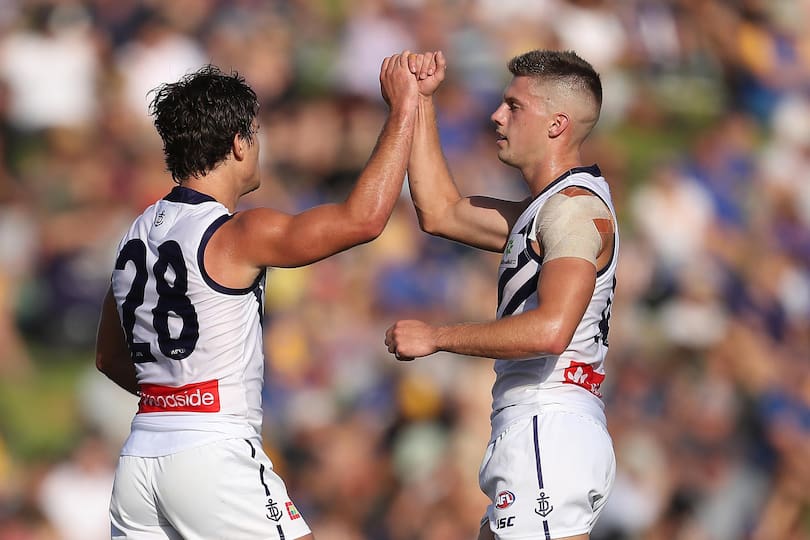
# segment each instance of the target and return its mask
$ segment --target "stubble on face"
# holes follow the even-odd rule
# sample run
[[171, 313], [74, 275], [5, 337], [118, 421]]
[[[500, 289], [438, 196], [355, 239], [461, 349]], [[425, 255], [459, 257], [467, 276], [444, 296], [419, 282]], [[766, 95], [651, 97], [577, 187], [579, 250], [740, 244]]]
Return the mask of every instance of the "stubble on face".
[[522, 169], [525, 165], [538, 157], [537, 152], [543, 148], [546, 137], [546, 121], [552, 102], [548, 89], [548, 85], [534, 78], [523, 76], [516, 76], [504, 92], [504, 102], [496, 114], [501, 121], [496, 128], [496, 132], [505, 138], [498, 145], [498, 158], [505, 164]]

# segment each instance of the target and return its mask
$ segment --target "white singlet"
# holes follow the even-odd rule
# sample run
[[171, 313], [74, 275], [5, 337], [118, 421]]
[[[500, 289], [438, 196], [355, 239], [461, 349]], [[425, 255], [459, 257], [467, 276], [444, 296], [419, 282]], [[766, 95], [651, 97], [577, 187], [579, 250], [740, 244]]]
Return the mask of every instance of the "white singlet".
[[[609, 318], [614, 289], [619, 235], [615, 234], [610, 262], [598, 272], [592, 298], [568, 348], [561, 355], [515, 360], [495, 360], [496, 380], [493, 387], [492, 435], [479, 472], [479, 485], [491, 500], [484, 521], [498, 540], [553, 539], [589, 533], [598, 517], [611, 490], [615, 474], [615, 459], [599, 390], [603, 380]], [[571, 186], [587, 189], [604, 201], [616, 221], [608, 186], [596, 166], [573, 169], [554, 181], [530, 203], [512, 228], [500, 265], [498, 291], [498, 318], [519, 314], [538, 307], [537, 288], [543, 260], [530, 245], [535, 235], [537, 217], [544, 203], [553, 195]]]
[[261, 444], [261, 394], [264, 370], [262, 325], [265, 272], [259, 272], [252, 287], [231, 290], [216, 283], [205, 273], [204, 256], [207, 243], [218, 228], [232, 217], [226, 207], [207, 195], [178, 186], [138, 217], [120, 244], [112, 280], [113, 291], [137, 375], [141, 400], [117, 466], [110, 507], [112, 537], [116, 540], [202, 540], [211, 538], [288, 540], [310, 534], [310, 529], [290, 498], [283, 481], [276, 473]]
[[165, 455], [226, 438], [250, 439], [259, 436], [262, 421], [261, 392], [263, 381], [262, 317], [264, 302], [264, 273], [260, 273], [252, 287], [240, 290], [221, 287], [206, 274], [203, 263], [204, 250], [212, 234], [231, 217], [226, 207], [209, 196], [184, 187], [177, 187], [137, 218], [121, 242], [112, 279], [112, 288], [136, 368], [141, 397], [129, 437], [123, 446], [122, 455], [149, 457]]
[[[619, 245], [618, 232], [615, 232], [612, 259], [597, 275], [595, 289], [590, 302], [568, 348], [558, 356], [546, 356], [518, 361], [498, 359], [495, 363], [496, 380], [493, 387], [492, 436], [496, 437], [514, 419], [524, 415], [524, 406], [533, 409], [545, 403], [562, 404], [591, 415], [605, 424], [604, 409], [599, 388], [605, 376], [604, 362], [608, 347], [608, 325], [615, 286], [615, 275]], [[497, 318], [519, 314], [537, 307], [537, 286], [541, 270], [542, 260], [528, 243], [533, 240], [537, 216], [544, 203], [553, 195], [569, 187], [576, 186], [590, 191], [606, 204], [617, 223], [608, 186], [597, 166], [573, 169], [553, 182], [531, 202], [513, 226], [499, 267]]]

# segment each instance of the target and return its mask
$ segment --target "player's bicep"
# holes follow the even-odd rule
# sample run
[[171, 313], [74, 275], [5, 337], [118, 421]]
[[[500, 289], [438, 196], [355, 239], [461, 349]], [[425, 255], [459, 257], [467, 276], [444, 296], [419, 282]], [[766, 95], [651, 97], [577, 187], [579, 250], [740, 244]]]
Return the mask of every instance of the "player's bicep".
[[527, 201], [508, 201], [482, 196], [474, 196], [460, 199], [449, 212], [444, 227], [435, 233], [441, 236], [482, 249], [498, 252], [502, 251], [507, 241], [510, 229], [526, 206]]
[[250, 210], [236, 215], [223, 229], [229, 228], [224, 233], [231, 236], [238, 247], [235, 257], [257, 267], [296, 267], [312, 263], [349, 248], [371, 238], [365, 238], [362, 224], [358, 225], [346, 217], [343, 205], [327, 204], [312, 208], [295, 215], [265, 208]]
[[547, 323], [554, 328], [561, 351], [568, 346], [591, 300], [596, 281], [596, 267], [585, 259], [577, 257], [564, 257], [543, 263], [538, 285], [538, 309]]

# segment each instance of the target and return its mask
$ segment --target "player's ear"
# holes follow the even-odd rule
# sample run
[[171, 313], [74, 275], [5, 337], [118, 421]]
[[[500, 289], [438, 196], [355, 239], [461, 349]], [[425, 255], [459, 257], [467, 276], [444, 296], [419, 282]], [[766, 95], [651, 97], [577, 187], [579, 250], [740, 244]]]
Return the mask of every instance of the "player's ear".
[[548, 136], [551, 138], [555, 138], [562, 134], [567, 128], [570, 122], [569, 116], [563, 112], [557, 112], [552, 115], [552, 119], [548, 128]]
[[234, 135], [232, 143], [232, 152], [235, 159], [239, 161], [243, 160], [245, 155], [247, 142], [238, 133]]

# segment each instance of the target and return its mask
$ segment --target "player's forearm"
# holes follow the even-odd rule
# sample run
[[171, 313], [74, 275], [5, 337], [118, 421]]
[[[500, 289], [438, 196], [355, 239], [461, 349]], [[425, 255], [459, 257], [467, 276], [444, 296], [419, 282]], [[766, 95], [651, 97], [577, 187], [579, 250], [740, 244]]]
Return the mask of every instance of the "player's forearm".
[[401, 193], [408, 161], [412, 147], [415, 110], [396, 109], [390, 113], [381, 132], [371, 156], [346, 202], [345, 206], [351, 218], [365, 224], [375, 236], [380, 234], [388, 220]]
[[560, 354], [568, 347], [572, 336], [562, 329], [562, 324], [555, 318], [543, 318], [534, 313], [527, 313], [493, 321], [480, 323], [467, 323], [438, 327], [436, 334], [436, 345], [439, 350], [470, 356], [514, 360], [522, 360], [539, 356]]
[[109, 288], [102, 304], [102, 311], [97, 332], [96, 343], [96, 367], [116, 384], [131, 393], [137, 394], [138, 386], [135, 368], [131, 359], [111, 288]]
[[112, 381], [120, 387], [137, 396], [139, 388], [134, 367], [129, 357], [116, 359], [104, 358], [100, 358], [100, 354], [97, 354], [97, 366], [99, 370]]
[[420, 96], [415, 122], [413, 146], [408, 167], [409, 188], [422, 229], [432, 234], [440, 234], [443, 218], [451, 206], [459, 201], [461, 197], [451, 175], [441, 148], [435, 109], [432, 98]]

